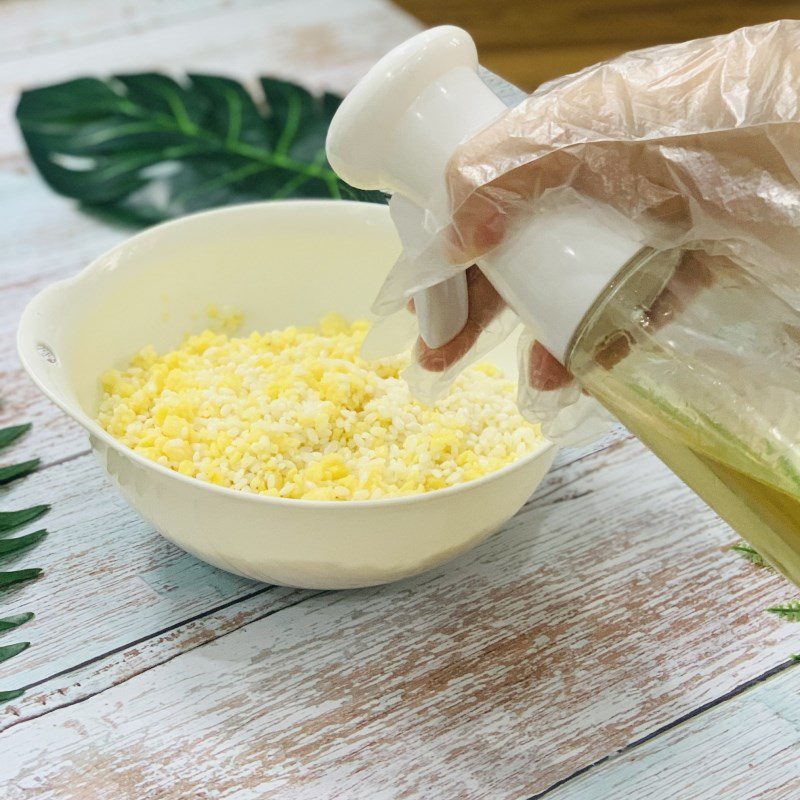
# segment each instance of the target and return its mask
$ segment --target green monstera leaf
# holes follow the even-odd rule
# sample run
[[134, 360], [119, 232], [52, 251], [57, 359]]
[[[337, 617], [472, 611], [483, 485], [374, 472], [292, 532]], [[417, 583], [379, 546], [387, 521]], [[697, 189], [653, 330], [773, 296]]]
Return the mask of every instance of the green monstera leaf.
[[108, 216], [129, 222], [149, 224], [206, 208], [257, 200], [307, 197], [354, 199], [385, 203], [383, 193], [357, 190], [339, 179], [326, 161], [324, 147], [328, 124], [342, 99], [330, 94], [315, 96], [295, 84], [271, 78], [260, 79], [265, 102], [258, 102], [239, 82], [219, 76], [191, 75], [182, 83], [162, 74], [149, 73], [116, 76], [107, 80], [82, 78], [23, 92], [17, 108], [17, 118], [31, 157], [45, 181], [56, 191]]

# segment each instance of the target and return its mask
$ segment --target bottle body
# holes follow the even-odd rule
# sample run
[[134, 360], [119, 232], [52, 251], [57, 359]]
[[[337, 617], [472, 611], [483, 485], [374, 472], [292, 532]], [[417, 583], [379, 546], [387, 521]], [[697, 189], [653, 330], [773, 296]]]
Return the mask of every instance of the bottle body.
[[658, 253], [646, 251], [623, 268], [587, 314], [572, 339], [565, 363], [588, 391], [640, 439], [762, 554], [793, 582], [800, 586], [800, 413], [800, 314], [731, 261], [696, 251]]

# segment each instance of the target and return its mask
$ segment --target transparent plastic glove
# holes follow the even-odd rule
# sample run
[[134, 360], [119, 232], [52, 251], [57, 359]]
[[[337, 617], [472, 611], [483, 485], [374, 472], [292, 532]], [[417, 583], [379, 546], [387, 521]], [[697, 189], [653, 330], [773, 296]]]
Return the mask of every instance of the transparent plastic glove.
[[[398, 264], [375, 305], [382, 313], [399, 307], [414, 289], [442, 279], [443, 253], [453, 268], [466, 268], [500, 245], [518, 219], [530, 218], [546, 209], [588, 198], [601, 201], [609, 211], [609, 225], [633, 225], [642, 244], [659, 249], [697, 250], [729, 259], [765, 283], [796, 308], [800, 292], [800, 272], [797, 268], [800, 234], [800, 22], [784, 21], [739, 30], [729, 35], [637, 51], [542, 86], [537, 92], [459, 148], [450, 162], [446, 196], [433, 203], [424, 231], [418, 231], [413, 256]], [[553, 410], [579, 401], [580, 391], [564, 382], [554, 385], [542, 376], [558, 374], [558, 363], [539, 349], [522, 358], [521, 406], [553, 419]], [[420, 350], [421, 364], [437, 363], [441, 376], [452, 374], [450, 358], [463, 352], [468, 343], [463, 339], [457, 348], [448, 345], [433, 354]], [[481, 326], [482, 312], [470, 309], [470, 337], [487, 347]]]
[[[504, 340], [519, 324], [515, 315], [476, 266], [467, 270], [468, 313], [466, 321], [459, 333], [443, 346], [433, 349], [426, 344], [414, 319], [405, 310], [415, 312], [413, 296], [421, 287], [409, 292], [391, 284], [408, 269], [413, 270], [419, 258], [435, 259], [441, 267], [437, 282], [451, 269], [451, 275], [463, 271], [451, 263], [455, 252], [447, 242], [432, 241], [432, 248], [425, 253], [416, 250], [417, 246], [428, 241], [427, 231], [437, 223], [431, 223], [431, 213], [413, 206], [404, 198], [395, 194], [390, 203], [392, 218], [403, 245], [402, 253], [386, 282], [381, 293], [403, 298], [382, 307], [376, 303], [373, 309], [380, 317], [370, 330], [362, 347], [362, 356], [368, 359], [378, 359], [411, 349], [415, 356], [402, 374], [413, 388], [415, 396], [427, 403], [435, 402], [464, 368], [482, 357], [500, 341]], [[437, 254], [433, 252], [441, 243], [444, 247]]]

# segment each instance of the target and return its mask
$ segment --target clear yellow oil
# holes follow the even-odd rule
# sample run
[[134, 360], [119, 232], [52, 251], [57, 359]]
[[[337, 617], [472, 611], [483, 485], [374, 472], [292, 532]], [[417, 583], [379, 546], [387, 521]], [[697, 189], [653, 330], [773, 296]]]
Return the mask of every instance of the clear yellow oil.
[[584, 320], [571, 351], [567, 365], [591, 393], [765, 558], [800, 587], [800, 337], [793, 335], [800, 326], [799, 314], [725, 260], [681, 254], [678, 262], [668, 254], [654, 254], [632, 262], [619, 275]]
[[786, 491], [775, 487], [729, 465], [723, 460], [725, 453], [721, 452], [715, 457], [692, 448], [684, 442], [679, 430], [666, 431], [663, 419], [657, 420], [647, 415], [641, 406], [635, 412], [627, 408], [610, 408], [625, 426], [656, 454], [662, 461], [762, 555], [796, 585], [800, 585], [800, 499]]

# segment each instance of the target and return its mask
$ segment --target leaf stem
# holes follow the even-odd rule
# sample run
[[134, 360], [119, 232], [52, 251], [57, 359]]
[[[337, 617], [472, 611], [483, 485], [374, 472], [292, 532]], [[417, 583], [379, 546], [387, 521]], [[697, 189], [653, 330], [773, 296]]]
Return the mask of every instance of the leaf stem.
[[193, 123], [191, 131], [184, 129], [174, 120], [164, 113], [141, 107], [128, 100], [122, 105], [129, 114], [145, 119], [156, 120], [164, 129], [209, 142], [218, 147], [259, 162], [266, 166], [280, 168], [310, 177], [319, 177], [327, 182], [338, 179], [335, 172], [324, 164], [308, 164], [296, 160], [277, 150], [270, 152], [241, 141], [228, 142], [217, 135]]
[[301, 109], [301, 104], [296, 95], [289, 93], [287, 96], [288, 105], [286, 122], [279, 140], [274, 149], [274, 154], [277, 155], [285, 156], [291, 143], [296, 135], [300, 119]]
[[269, 167], [259, 164], [248, 164], [235, 171], [204, 182], [192, 187], [174, 198], [176, 202], [182, 202], [189, 198], [208, 190], [232, 184], [259, 172], [266, 171]]

